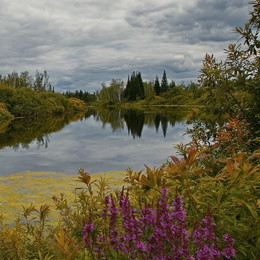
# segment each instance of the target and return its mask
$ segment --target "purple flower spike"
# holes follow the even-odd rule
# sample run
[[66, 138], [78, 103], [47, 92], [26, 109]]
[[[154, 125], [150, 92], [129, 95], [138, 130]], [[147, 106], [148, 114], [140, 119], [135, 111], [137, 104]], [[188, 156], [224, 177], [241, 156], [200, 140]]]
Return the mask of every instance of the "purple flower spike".
[[168, 189], [164, 188], [157, 200], [156, 206], [150, 205], [140, 205], [140, 209], [132, 207], [128, 194], [122, 191], [119, 198], [119, 207], [111, 195], [106, 197], [104, 202], [105, 206], [101, 216], [105, 218], [106, 227], [101, 226], [97, 226], [96, 231], [92, 222], [86, 224], [83, 229], [83, 236], [86, 246], [97, 259], [110, 259], [111, 255], [119, 257], [117, 259], [127, 255], [127, 259], [162, 260], [178, 260], [182, 259], [191, 260], [218, 260], [222, 256], [228, 259], [235, 256], [234, 241], [228, 233], [222, 237], [226, 248], [219, 250], [218, 246], [220, 242], [215, 234], [215, 226], [214, 219], [210, 216], [205, 216], [202, 220], [193, 230], [191, 234], [188, 231], [186, 220], [187, 213], [184, 208], [184, 203], [180, 194], [173, 198], [169, 197]]
[[91, 247], [92, 245], [92, 243], [90, 235], [94, 230], [94, 226], [93, 223], [88, 223], [90, 224], [86, 224], [83, 229], [83, 238], [85, 243], [87, 247]]
[[223, 237], [224, 240], [226, 244], [226, 248], [223, 249], [221, 253], [224, 256], [228, 259], [229, 259], [233, 256], [234, 258], [236, 255], [236, 251], [233, 247], [235, 242], [235, 240], [231, 238], [232, 237], [228, 234], [224, 234]]

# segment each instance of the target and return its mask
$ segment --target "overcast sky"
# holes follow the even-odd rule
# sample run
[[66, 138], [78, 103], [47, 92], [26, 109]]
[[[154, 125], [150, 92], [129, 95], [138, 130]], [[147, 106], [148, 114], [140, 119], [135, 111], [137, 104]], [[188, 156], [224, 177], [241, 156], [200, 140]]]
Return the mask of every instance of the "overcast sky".
[[140, 71], [144, 80], [153, 80], [157, 74], [160, 79], [165, 69], [169, 80], [174, 79], [176, 83], [196, 81], [205, 53], [213, 53], [218, 57], [223, 57], [223, 49], [227, 47], [228, 43], [237, 41], [238, 37], [232, 30], [237, 26], [241, 26], [247, 21], [250, 8], [247, 0], [126, 0], [0, 0], [0, 74], [5, 75], [14, 71], [18, 72], [27, 71], [34, 75], [36, 70], [42, 72], [46, 69], [57, 92], [80, 89], [91, 92], [100, 88], [102, 82], [108, 83], [113, 79], [127, 80], [127, 75], [135, 71]]

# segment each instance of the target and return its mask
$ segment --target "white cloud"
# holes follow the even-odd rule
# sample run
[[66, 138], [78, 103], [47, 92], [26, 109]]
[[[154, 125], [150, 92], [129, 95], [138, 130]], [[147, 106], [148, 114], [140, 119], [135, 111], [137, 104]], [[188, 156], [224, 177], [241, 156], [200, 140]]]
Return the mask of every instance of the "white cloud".
[[117, 1], [107, 0], [94, 1], [86, 0], [69, 1], [65, 0], [22, 0], [0, 0], [0, 37], [1, 41], [0, 58], [0, 74], [6, 74], [15, 70], [19, 72], [27, 70], [33, 74], [36, 70], [47, 70], [58, 92], [68, 89], [80, 89], [91, 91], [100, 88], [100, 83], [109, 81], [113, 78], [121, 78], [125, 80], [133, 70], [141, 70], [144, 80], [154, 79], [156, 74], [160, 77], [165, 68], [168, 77], [177, 81], [187, 81], [196, 79], [203, 58], [206, 52], [220, 54], [229, 42], [237, 39], [236, 35], [231, 32], [235, 26], [243, 25], [247, 18], [249, 7], [246, 1], [227, 0], [191, 0], [187, 1], [167, 0], [156, 1], [152, 0], [121, 0]]

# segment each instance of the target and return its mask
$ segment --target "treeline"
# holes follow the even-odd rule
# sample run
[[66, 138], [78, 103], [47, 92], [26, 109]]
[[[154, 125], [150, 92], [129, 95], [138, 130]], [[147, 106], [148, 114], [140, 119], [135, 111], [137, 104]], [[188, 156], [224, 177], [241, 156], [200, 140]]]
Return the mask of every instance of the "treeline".
[[[95, 92], [96, 100], [101, 103], [114, 104], [120, 102], [131, 102], [142, 101], [141, 104], [168, 104], [172, 102], [171, 98], [175, 96], [175, 93], [179, 95], [186, 91], [188, 87], [183, 84], [179, 86], [176, 86], [174, 81], [168, 83], [167, 75], [165, 70], [164, 70], [161, 82], [159, 80], [157, 74], [155, 79], [148, 82], [143, 82], [141, 72], [133, 72], [128, 78], [126, 84], [123, 80], [113, 79], [108, 87], [102, 83], [102, 88]], [[178, 104], [184, 101], [175, 100], [174, 104]], [[175, 91], [172, 90], [176, 87]]]
[[92, 94], [88, 92], [80, 90], [76, 90], [75, 92], [67, 91], [62, 94], [66, 96], [66, 97], [73, 98], [77, 98], [85, 102], [86, 103], [87, 103], [91, 102], [96, 101], [96, 97], [95, 94]]
[[54, 93], [54, 89], [52, 86], [46, 71], [43, 73], [36, 72], [36, 77], [34, 78], [27, 72], [22, 72], [21, 74], [13, 73], [6, 76], [0, 76], [0, 121], [5, 121], [16, 117], [52, 115], [53, 114], [62, 114], [63, 112], [85, 110], [86, 106], [82, 100], [74, 98], [68, 98], [63, 95], [58, 93]]
[[30, 75], [28, 71], [24, 71], [20, 73], [20, 74], [14, 71], [10, 74], [4, 76], [0, 75], [0, 84], [16, 88], [22, 88], [24, 87], [32, 89], [37, 91], [44, 92], [54, 92], [54, 86], [52, 86], [51, 82], [47, 73], [47, 70], [42, 73], [38, 71], [36, 71], [35, 76]]
[[181, 104], [197, 104], [203, 95], [203, 89], [201, 89], [199, 85], [192, 82], [186, 85], [184, 83], [176, 85], [174, 81], [169, 82], [167, 78], [166, 72], [164, 69], [161, 81], [160, 82], [157, 74], [154, 80], [146, 82], [142, 80], [141, 72], [132, 72], [131, 76], [128, 76], [127, 83], [120, 79], [113, 79], [108, 86], [103, 82], [100, 89], [91, 94], [87, 92], [79, 91], [62, 93], [66, 96], [79, 98], [87, 103], [91, 102], [97, 105], [107, 106], [112, 105], [120, 105], [131, 102], [140, 105], [163, 105], [172, 104], [176, 105]]

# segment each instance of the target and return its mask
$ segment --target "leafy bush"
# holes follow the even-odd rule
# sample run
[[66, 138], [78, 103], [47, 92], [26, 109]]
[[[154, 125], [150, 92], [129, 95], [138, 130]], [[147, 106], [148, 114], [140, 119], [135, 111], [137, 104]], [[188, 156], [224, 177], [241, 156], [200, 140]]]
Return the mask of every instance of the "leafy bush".
[[0, 102], [0, 122], [5, 121], [9, 121], [13, 119], [14, 117], [7, 109], [5, 104]]
[[39, 93], [30, 89], [26, 88], [18, 88], [20, 89], [16, 89], [14, 95], [10, 96], [9, 103], [10, 111], [13, 115], [18, 116], [35, 116], [40, 114], [43, 113], [43, 103]]
[[8, 111], [15, 116], [38, 116], [54, 114], [61, 114], [65, 112], [71, 111], [75, 111], [84, 110], [85, 106], [84, 102], [78, 99], [74, 98], [70, 99], [61, 94], [57, 93], [47, 92], [39, 92], [34, 90], [30, 88], [23, 87], [19, 88], [14, 88], [0, 85], [0, 103], [5, 103], [8, 110], [7, 112], [0, 112], [1, 114], [6, 115]]
[[46, 97], [44, 104], [45, 102], [45, 106], [48, 114], [60, 114], [64, 113], [65, 109], [63, 106], [56, 98], [52, 97], [48, 97], [47, 99]]
[[69, 105], [70, 109], [74, 110], [75, 111], [82, 111], [86, 110], [86, 106], [85, 102], [79, 99], [75, 98], [69, 98]]

